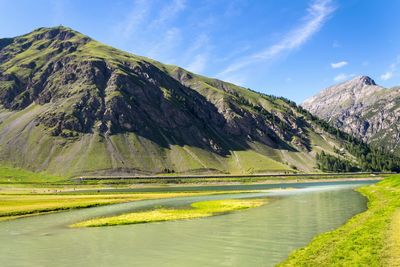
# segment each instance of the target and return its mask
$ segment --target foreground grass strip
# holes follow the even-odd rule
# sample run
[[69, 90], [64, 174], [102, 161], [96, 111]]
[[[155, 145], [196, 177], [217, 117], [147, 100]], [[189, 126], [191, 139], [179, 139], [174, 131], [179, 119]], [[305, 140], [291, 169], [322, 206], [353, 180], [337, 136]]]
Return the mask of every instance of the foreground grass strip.
[[176, 220], [192, 219], [196, 218], [207, 217], [239, 210], [257, 207], [266, 203], [266, 199], [227, 199], [225, 200], [219, 200], [196, 202], [192, 204], [190, 209], [175, 209], [159, 208], [155, 210], [131, 213], [111, 217], [97, 218], [85, 221], [72, 225], [72, 227], [89, 227], [110, 226], [117, 225], [132, 224], [156, 222]]
[[398, 258], [399, 252], [399, 225], [397, 212], [400, 206], [400, 176], [394, 176], [375, 185], [361, 188], [357, 190], [367, 197], [369, 202], [367, 211], [354, 217], [341, 227], [331, 232], [325, 233], [318, 236], [307, 246], [292, 253], [286, 261], [280, 264], [280, 266], [400, 266]]
[[391, 226], [388, 233], [388, 239], [387, 246], [384, 251], [387, 251], [387, 257], [386, 265], [389, 266], [400, 266], [400, 209], [398, 209], [393, 217], [392, 221]]
[[33, 215], [44, 213], [71, 209], [92, 207], [96, 206], [114, 204], [135, 201], [155, 199], [181, 197], [196, 196], [220, 194], [225, 192], [209, 191], [204, 192], [196, 192], [156, 193], [133, 193], [95, 194], [0, 194], [0, 221], [17, 218], [22, 216]]

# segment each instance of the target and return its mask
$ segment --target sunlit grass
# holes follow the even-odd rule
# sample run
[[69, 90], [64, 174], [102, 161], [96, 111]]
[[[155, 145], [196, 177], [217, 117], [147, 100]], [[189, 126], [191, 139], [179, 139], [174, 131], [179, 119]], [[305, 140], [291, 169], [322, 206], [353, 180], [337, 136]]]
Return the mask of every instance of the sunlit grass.
[[400, 210], [399, 208], [393, 217], [390, 229], [388, 235], [388, 239], [387, 246], [384, 251], [388, 251], [387, 260], [386, 262], [388, 266], [400, 266]]
[[143, 200], [180, 197], [195, 196], [218, 194], [226, 193], [227, 192], [206, 191], [204, 192], [181, 192], [171, 193], [167, 192], [159, 193], [124, 193], [102, 194], [0, 194], [0, 220], [17, 218], [19, 216], [23, 216], [70, 209], [83, 208], [120, 203]]
[[45, 173], [33, 172], [26, 170], [0, 164], [0, 183], [28, 183], [26, 182], [42, 183], [58, 181], [62, 180], [63, 178], [52, 175], [47, 174]]
[[154, 210], [130, 213], [116, 216], [99, 218], [92, 219], [74, 224], [72, 227], [87, 227], [110, 226], [117, 225], [132, 224], [156, 222], [176, 220], [192, 219], [212, 216], [239, 210], [252, 208], [260, 206], [266, 203], [266, 199], [228, 199], [224, 200], [219, 200], [196, 202], [192, 204], [190, 209], [160, 208]]

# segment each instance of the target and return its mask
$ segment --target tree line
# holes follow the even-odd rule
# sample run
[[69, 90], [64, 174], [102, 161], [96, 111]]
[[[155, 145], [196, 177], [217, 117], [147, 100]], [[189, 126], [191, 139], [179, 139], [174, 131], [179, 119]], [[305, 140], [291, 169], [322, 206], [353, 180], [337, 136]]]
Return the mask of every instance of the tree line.
[[274, 97], [272, 98], [284, 100], [288, 105], [294, 109], [308, 120], [313, 122], [327, 132], [344, 141], [344, 148], [357, 159], [357, 164], [352, 163], [349, 161], [324, 153], [318, 154], [317, 163], [318, 168], [324, 171], [346, 172], [348, 169], [355, 171], [374, 171], [378, 172], [383, 171], [387, 171], [400, 172], [400, 158], [396, 155], [388, 151], [381, 147], [377, 147], [367, 144], [361, 140], [332, 126], [327, 122], [320, 119], [292, 101], [282, 97]]

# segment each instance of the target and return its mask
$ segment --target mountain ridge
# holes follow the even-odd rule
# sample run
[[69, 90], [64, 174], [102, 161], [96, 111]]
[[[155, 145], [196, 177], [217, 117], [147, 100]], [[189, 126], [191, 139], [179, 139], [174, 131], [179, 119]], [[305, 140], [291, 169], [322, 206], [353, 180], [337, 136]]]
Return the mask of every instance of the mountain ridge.
[[338, 154], [335, 148], [344, 146], [350, 141], [338, 138], [335, 131], [328, 132], [321, 122], [313, 120], [292, 102], [282, 98], [266, 95], [219, 80], [201, 76], [172, 65], [166, 65], [154, 60], [130, 54], [100, 43], [80, 33], [65, 27], [38, 29], [22, 36], [0, 40], [0, 161], [21, 167], [58, 174], [76, 175], [87, 174], [147, 174], [175, 172], [180, 173], [243, 173], [309, 171], [316, 171], [316, 154], [322, 151], [356, 162], [356, 158], [349, 152]]
[[[399, 122], [400, 106], [400, 92], [399, 88], [388, 89], [378, 85], [369, 76], [359, 76], [348, 81], [326, 88], [302, 103], [301, 106], [320, 118], [328, 121], [334, 126], [361, 139], [372, 144], [383, 147], [394, 152], [399, 153], [400, 135], [400, 130], [397, 126]], [[364, 82], [360, 81], [364, 78]]]

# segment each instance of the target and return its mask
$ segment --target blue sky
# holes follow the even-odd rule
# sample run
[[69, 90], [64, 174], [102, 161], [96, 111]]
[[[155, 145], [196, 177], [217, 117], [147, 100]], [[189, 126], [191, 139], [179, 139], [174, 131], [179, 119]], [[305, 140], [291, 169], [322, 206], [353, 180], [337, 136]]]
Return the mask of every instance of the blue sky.
[[150, 57], [165, 63], [178, 65], [197, 73], [226, 80], [261, 92], [285, 97], [300, 102], [324, 88], [357, 75], [369, 75], [379, 84], [388, 87], [400, 85], [400, 24], [398, 20], [400, 1], [396, 0], [273, 0], [84, 0], [0, 0], [1, 15], [0, 20], [0, 37], [11, 37], [29, 32], [38, 27], [63, 25], [68, 26], [104, 43], [133, 53]]

